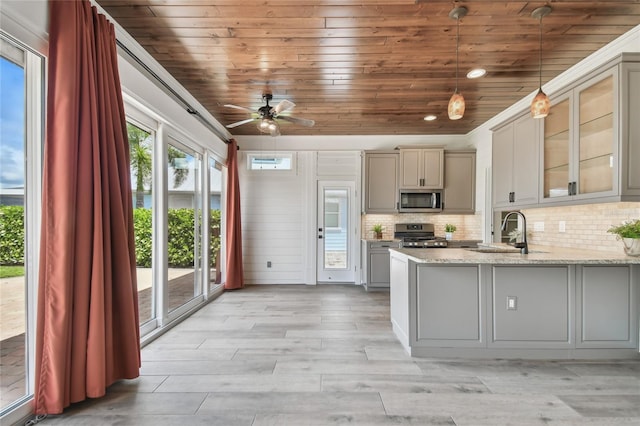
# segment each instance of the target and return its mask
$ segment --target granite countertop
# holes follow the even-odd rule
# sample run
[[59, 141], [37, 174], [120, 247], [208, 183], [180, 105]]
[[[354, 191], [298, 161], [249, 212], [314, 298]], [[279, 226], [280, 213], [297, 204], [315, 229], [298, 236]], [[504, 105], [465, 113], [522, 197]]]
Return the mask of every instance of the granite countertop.
[[391, 248], [390, 251], [404, 255], [409, 259], [419, 263], [434, 263], [443, 264], [447, 263], [464, 264], [601, 264], [640, 264], [640, 257], [627, 256], [620, 246], [620, 252], [576, 249], [549, 246], [529, 245], [529, 254], [523, 255], [519, 250], [505, 244], [493, 244], [489, 245], [481, 245], [480, 248], [495, 249], [503, 252], [484, 252], [471, 249], [450, 248], [444, 249], [415, 249]]

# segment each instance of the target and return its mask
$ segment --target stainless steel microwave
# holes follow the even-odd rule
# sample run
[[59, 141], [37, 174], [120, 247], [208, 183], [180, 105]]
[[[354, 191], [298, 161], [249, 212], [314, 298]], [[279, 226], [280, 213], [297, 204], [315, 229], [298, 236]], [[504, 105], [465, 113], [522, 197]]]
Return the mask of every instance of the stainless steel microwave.
[[400, 189], [399, 212], [440, 212], [442, 209], [442, 191], [406, 189]]

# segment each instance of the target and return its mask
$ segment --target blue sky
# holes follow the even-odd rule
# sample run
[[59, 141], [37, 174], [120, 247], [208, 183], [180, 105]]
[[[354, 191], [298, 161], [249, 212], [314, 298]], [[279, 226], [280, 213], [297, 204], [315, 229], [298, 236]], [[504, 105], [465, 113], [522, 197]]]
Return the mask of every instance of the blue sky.
[[24, 97], [24, 69], [9, 61], [0, 57], [0, 188], [15, 188], [24, 186], [24, 116], [25, 112]]

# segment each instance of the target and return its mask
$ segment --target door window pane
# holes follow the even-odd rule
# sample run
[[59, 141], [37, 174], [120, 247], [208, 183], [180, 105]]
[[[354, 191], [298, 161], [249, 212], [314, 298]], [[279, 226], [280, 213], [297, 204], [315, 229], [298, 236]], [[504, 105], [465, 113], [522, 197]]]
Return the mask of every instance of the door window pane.
[[348, 190], [344, 189], [324, 189], [324, 220], [325, 230], [324, 237], [325, 269], [345, 269], [347, 265], [348, 232]]
[[0, 39], [2, 51], [0, 58], [0, 144], [0, 347], [0, 410], [27, 394], [26, 377], [26, 317], [27, 313], [25, 261], [26, 248], [25, 237], [25, 161], [26, 157], [25, 132], [26, 123], [25, 108], [25, 52]]
[[202, 293], [199, 276], [200, 267], [201, 239], [200, 235], [201, 223], [200, 180], [200, 155], [186, 150], [177, 146], [168, 144], [168, 193], [168, 239], [167, 244], [169, 300], [169, 311], [174, 310]]
[[152, 182], [153, 134], [131, 123], [127, 123], [127, 128], [130, 152], [130, 163], [131, 179], [134, 213], [134, 235], [136, 247], [136, 257], [139, 315], [140, 325], [156, 317], [155, 313], [154, 294], [156, 290], [153, 285], [152, 266], [153, 229], [152, 224]]

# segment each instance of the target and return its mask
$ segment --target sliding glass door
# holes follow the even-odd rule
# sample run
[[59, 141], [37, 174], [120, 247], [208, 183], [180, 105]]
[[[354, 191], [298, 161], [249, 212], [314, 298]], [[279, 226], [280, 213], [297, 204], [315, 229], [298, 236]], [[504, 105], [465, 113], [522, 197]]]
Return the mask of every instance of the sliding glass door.
[[18, 406], [33, 393], [33, 375], [35, 336], [35, 301], [37, 290], [41, 186], [42, 132], [43, 61], [41, 57], [13, 40], [0, 36], [0, 140], [0, 377], [0, 416]]

